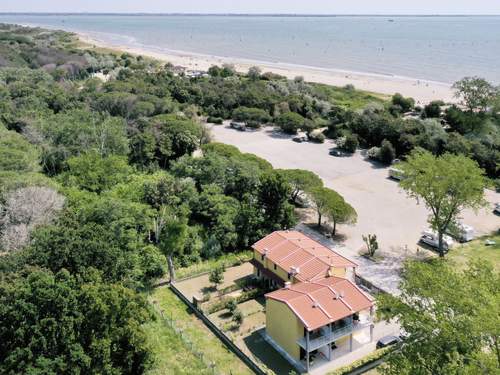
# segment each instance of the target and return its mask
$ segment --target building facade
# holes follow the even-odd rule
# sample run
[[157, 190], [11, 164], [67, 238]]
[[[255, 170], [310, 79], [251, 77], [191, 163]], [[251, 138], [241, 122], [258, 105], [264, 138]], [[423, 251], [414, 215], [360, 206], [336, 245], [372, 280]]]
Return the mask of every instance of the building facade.
[[314, 363], [320, 361], [324, 362], [334, 360], [336, 351], [341, 346], [353, 350], [353, 335], [361, 331], [365, 331], [371, 342], [373, 338], [373, 323], [374, 301], [372, 297], [360, 289], [354, 282], [356, 264], [346, 258], [297, 231], [280, 231], [273, 233], [254, 244], [254, 257], [252, 261], [256, 277], [266, 280], [270, 285], [280, 289], [266, 295], [266, 335], [269, 342], [297, 368], [308, 371]]

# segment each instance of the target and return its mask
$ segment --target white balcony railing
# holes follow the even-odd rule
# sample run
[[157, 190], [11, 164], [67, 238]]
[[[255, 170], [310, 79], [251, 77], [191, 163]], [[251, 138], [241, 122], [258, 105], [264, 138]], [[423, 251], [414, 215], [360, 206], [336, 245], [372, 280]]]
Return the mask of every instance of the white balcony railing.
[[[316, 350], [337, 340], [361, 329], [369, 327], [373, 323], [369, 322], [360, 323], [360, 322], [356, 323], [349, 324], [343, 327], [335, 329], [328, 333], [326, 328], [323, 332], [327, 332], [318, 337], [309, 339], [309, 352]], [[307, 346], [306, 337], [303, 337], [297, 341], [298, 345], [307, 351]]]

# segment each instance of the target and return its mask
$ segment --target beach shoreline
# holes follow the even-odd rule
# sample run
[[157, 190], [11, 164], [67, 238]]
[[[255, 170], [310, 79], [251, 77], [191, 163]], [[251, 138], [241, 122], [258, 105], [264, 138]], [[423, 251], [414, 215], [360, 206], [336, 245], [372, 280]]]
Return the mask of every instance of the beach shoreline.
[[213, 65], [232, 64], [239, 73], [246, 73], [251, 66], [258, 66], [264, 72], [270, 72], [284, 76], [289, 79], [293, 79], [298, 76], [303, 77], [305, 81], [341, 87], [351, 85], [358, 89], [384, 95], [391, 95], [399, 93], [405, 96], [413, 97], [418, 105], [424, 105], [434, 100], [442, 100], [448, 103], [456, 102], [451, 85], [446, 83], [398, 76], [391, 76], [373, 73], [353, 72], [336, 69], [328, 69], [316, 67], [303, 66], [277, 62], [270, 62], [256, 61], [239, 58], [225, 57], [206, 55], [182, 51], [163, 50], [155, 51], [146, 47], [132, 46], [112, 43], [82, 32], [74, 32], [82, 43], [92, 46], [149, 57], [191, 70], [199, 70], [206, 71]]

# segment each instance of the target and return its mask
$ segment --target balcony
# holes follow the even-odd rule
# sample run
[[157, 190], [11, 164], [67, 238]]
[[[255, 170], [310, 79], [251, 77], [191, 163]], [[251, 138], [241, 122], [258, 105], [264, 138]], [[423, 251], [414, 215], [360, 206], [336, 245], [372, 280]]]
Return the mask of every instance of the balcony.
[[[350, 323], [340, 328], [334, 329], [330, 333], [328, 327], [322, 327], [321, 332], [318, 336], [310, 336], [309, 343], [309, 352], [316, 350], [337, 340], [350, 334], [365, 328], [369, 327], [373, 324], [369, 321], [354, 323]], [[306, 337], [303, 337], [297, 341], [298, 345], [307, 351]]]

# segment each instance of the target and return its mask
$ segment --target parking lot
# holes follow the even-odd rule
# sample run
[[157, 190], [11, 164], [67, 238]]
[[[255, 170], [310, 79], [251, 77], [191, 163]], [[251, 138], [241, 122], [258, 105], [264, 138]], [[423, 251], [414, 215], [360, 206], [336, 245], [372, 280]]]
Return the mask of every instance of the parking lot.
[[[418, 205], [416, 201], [407, 197], [396, 181], [388, 178], [388, 169], [364, 159], [361, 151], [350, 157], [335, 157], [329, 155], [329, 150], [334, 146], [329, 139], [323, 144], [292, 142], [291, 137], [271, 128], [254, 131], [241, 132], [230, 128], [227, 124], [212, 127], [212, 134], [216, 141], [236, 146], [243, 152], [255, 154], [269, 161], [276, 168], [295, 169], [295, 168], [313, 171], [323, 179], [326, 186], [339, 192], [358, 212], [358, 223], [353, 226], [340, 226], [337, 232], [345, 236], [345, 240], [337, 246], [344, 246], [356, 253], [363, 246], [362, 235], [376, 233], [381, 248], [385, 252], [400, 254], [405, 251], [415, 250], [421, 233], [427, 226], [428, 211], [423, 204]], [[500, 194], [488, 190], [485, 195], [491, 206], [476, 213], [469, 210], [463, 212], [463, 222], [474, 227], [479, 235], [488, 234], [500, 227], [500, 218], [493, 213], [492, 207], [495, 202], [500, 202]]]

